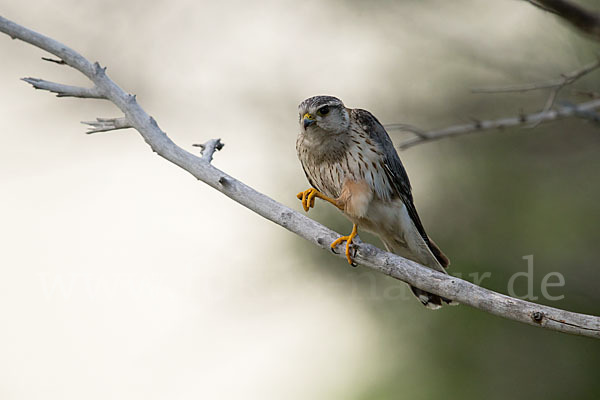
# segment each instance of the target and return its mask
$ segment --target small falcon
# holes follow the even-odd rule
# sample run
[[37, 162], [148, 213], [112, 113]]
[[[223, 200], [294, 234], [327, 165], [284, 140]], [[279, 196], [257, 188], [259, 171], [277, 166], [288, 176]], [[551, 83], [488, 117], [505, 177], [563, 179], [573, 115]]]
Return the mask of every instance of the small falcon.
[[[357, 234], [358, 226], [379, 236], [388, 251], [412, 260], [440, 272], [447, 273], [445, 269], [451, 263], [440, 249], [427, 235], [415, 208], [408, 176], [388, 134], [378, 120], [367, 110], [346, 108], [339, 98], [328, 96], [316, 96], [304, 100], [298, 107], [300, 130], [296, 144], [297, 153], [307, 178], [312, 187], [298, 194], [305, 212], [314, 206], [315, 198], [320, 198], [336, 206], [353, 222], [352, 232], [347, 236], [342, 236], [330, 245], [333, 250], [342, 242], [346, 242], [345, 254], [349, 264], [353, 263], [350, 253], [352, 241]], [[412, 291], [426, 308], [437, 309], [444, 304], [457, 304], [450, 300], [411, 286]]]

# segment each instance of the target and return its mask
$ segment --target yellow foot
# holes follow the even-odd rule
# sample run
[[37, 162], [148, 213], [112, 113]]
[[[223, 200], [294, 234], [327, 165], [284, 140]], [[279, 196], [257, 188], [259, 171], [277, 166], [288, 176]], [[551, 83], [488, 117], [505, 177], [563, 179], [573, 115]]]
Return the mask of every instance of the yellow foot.
[[311, 188], [297, 194], [297, 198], [301, 200], [304, 209], [307, 213], [310, 208], [314, 207], [315, 198], [320, 198], [324, 200], [329, 202], [339, 208], [340, 208], [336, 201], [324, 195], [314, 188]]
[[357, 226], [355, 223], [353, 226], [352, 232], [347, 236], [343, 236], [337, 239], [330, 245], [332, 250], [333, 251], [341, 242], [346, 241], [346, 247], [345, 254], [347, 259], [349, 263], [350, 264], [354, 266], [355, 264], [352, 259], [350, 255], [350, 250], [352, 243], [353, 239], [357, 236]]

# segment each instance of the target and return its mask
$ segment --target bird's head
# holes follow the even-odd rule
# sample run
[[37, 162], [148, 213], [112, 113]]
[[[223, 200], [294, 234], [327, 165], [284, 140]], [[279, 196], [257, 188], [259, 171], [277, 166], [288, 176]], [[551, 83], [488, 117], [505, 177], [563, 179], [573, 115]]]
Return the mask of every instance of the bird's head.
[[313, 132], [319, 134], [339, 134], [347, 131], [350, 124], [349, 114], [342, 101], [335, 97], [329, 96], [315, 96], [305, 100], [298, 106], [299, 114], [299, 121], [301, 130], [308, 132]]

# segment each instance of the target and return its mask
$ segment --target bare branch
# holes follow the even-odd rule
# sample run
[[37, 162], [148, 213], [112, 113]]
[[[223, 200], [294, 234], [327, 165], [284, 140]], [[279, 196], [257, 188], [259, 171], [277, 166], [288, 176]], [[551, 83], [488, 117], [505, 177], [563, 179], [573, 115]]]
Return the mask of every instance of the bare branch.
[[386, 124], [385, 127], [388, 129], [393, 130], [397, 130], [414, 133], [416, 135], [420, 138], [425, 139], [429, 138], [428, 137], [428, 132], [417, 127], [413, 125], [400, 123], [394, 123], [390, 124]]
[[[569, 73], [561, 74], [561, 77], [556, 79], [543, 82], [525, 84], [523, 85], [516, 85], [504, 87], [471, 89], [473, 93], [501, 93], [524, 92], [545, 89], [551, 89], [549, 95], [543, 108], [542, 113], [548, 112], [554, 105], [559, 93], [564, 87], [573, 83], [577, 80], [600, 67], [600, 57], [598, 57], [596, 61], [586, 65], [579, 69]], [[541, 123], [541, 120], [534, 123], [531, 127], [535, 127]]]
[[[579, 110], [575, 110], [577, 116], [581, 118], [586, 119], [590, 121], [595, 123], [600, 124], [600, 113], [596, 112], [592, 109], [586, 110]], [[567, 107], [571, 107], [575, 106], [571, 103], [563, 100], [562, 105], [563, 105]]]
[[563, 103], [563, 106], [554, 111], [551, 110], [561, 89], [600, 67], [600, 57], [597, 60], [569, 73], [562, 74], [560, 78], [547, 81], [513, 86], [472, 89], [473, 93], [503, 93], [524, 92], [545, 89], [551, 89], [550, 94], [541, 112], [530, 114], [522, 114], [516, 117], [511, 117], [494, 120], [482, 121], [476, 120], [471, 123], [452, 126], [438, 130], [428, 132], [416, 127], [405, 124], [391, 124], [385, 126], [388, 128], [414, 133], [418, 136], [402, 143], [397, 147], [404, 149], [426, 142], [476, 132], [520, 126], [536, 127], [542, 123], [573, 116], [582, 118], [597, 122], [593, 110], [598, 107], [597, 102], [592, 101], [587, 103], [577, 104]]
[[[418, 137], [405, 141], [398, 146], [402, 150], [412, 147], [419, 144], [476, 132], [481, 132], [499, 129], [522, 126], [529, 126], [570, 117], [578, 117], [597, 122], [594, 118], [589, 118], [592, 112], [595, 116], [594, 110], [600, 107], [600, 99], [596, 99], [588, 102], [570, 105], [559, 106], [552, 110], [492, 120], [475, 121], [471, 123], [456, 125], [437, 130], [425, 132], [419, 129]], [[390, 129], [399, 129], [404, 131], [416, 133], [411, 129], [409, 129], [410, 125], [396, 124], [385, 125]]]
[[105, 99], [105, 96], [99, 91], [97, 87], [89, 88], [85, 88], [61, 84], [35, 78], [27, 77], [29, 78], [22, 78], [22, 80], [32, 85], [36, 89], [46, 90], [57, 94], [57, 97], [69, 97], [88, 98]]
[[89, 125], [86, 133], [89, 134], [129, 128], [133, 127], [127, 118], [97, 118], [96, 121], [82, 121], [81, 123]]
[[524, 92], [545, 89], [558, 89], [571, 84], [582, 77], [600, 67], [600, 57], [597, 60], [569, 73], [561, 74], [562, 77], [542, 82], [524, 84], [520, 85], [514, 85], [502, 87], [478, 88], [470, 90], [474, 93], [501, 93]]
[[201, 148], [202, 157], [200, 158], [208, 163], [211, 163], [213, 158], [214, 151], [220, 151], [224, 147], [224, 143], [222, 143], [220, 138], [216, 139], [212, 139], [203, 144], [193, 144], [193, 146]]
[[[136, 101], [135, 97], [127, 94], [109, 78], [98, 64], [93, 65], [79, 54], [57, 42], [0, 17], [0, 31], [50, 52], [86, 75], [125, 115], [127, 119], [157, 154], [184, 169], [200, 180], [265, 218], [291, 231], [324, 249], [329, 249], [329, 244], [340, 235], [304, 215], [281, 204], [221, 171], [202, 159], [175, 145]], [[536, 304], [497, 293], [452, 276], [443, 274], [393, 254], [381, 250], [371, 245], [364, 243], [357, 247], [355, 259], [358, 263], [427, 291], [502, 317], [544, 328], [579, 335], [600, 338], [600, 317], [576, 313]]]
[[524, 0], [531, 4], [546, 11], [553, 13], [576, 27], [583, 32], [587, 33], [593, 39], [600, 42], [600, 14], [586, 9], [568, 0]]

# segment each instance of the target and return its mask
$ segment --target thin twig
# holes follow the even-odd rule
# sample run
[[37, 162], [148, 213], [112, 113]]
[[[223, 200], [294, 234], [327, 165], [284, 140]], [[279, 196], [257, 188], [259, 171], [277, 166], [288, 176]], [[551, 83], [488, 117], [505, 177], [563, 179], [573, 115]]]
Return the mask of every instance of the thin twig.
[[[563, 73], [560, 78], [555, 79], [543, 82], [532, 83], [521, 85], [516, 85], [504, 87], [471, 89], [473, 93], [501, 93], [524, 92], [545, 89], [550, 89], [550, 93], [541, 112], [545, 113], [552, 109], [560, 91], [566, 86], [571, 84], [582, 77], [599, 68], [600, 66], [600, 57], [598, 57], [596, 61], [588, 64], [579, 69], [576, 70], [569, 73]], [[543, 121], [539, 120], [531, 125], [530, 128], [535, 128]]]
[[[281, 204], [228, 175], [211, 164], [177, 146], [159, 127], [155, 120], [140, 107], [134, 96], [127, 94], [109, 78], [99, 64], [93, 64], [80, 55], [60, 43], [0, 17], [0, 31], [50, 52], [84, 74], [122, 111], [133, 126], [157, 154], [189, 172], [195, 177], [253, 211], [324, 249], [329, 249], [329, 244], [340, 235], [304, 215]], [[497, 293], [458, 278], [438, 272], [396, 255], [381, 250], [371, 245], [364, 243], [357, 247], [355, 260], [362, 265], [408, 283], [418, 288], [505, 318], [552, 330], [591, 337], [600, 338], [600, 317], [571, 312], [529, 302]], [[346, 257], [342, 253], [338, 257]]]
[[97, 87], [85, 88], [61, 84], [40, 79], [28, 77], [29, 78], [22, 78], [22, 80], [32, 85], [36, 89], [46, 90], [57, 94], [57, 97], [68, 97], [87, 98], [104, 99], [105, 97], [98, 89]]
[[471, 90], [474, 93], [505, 93], [524, 92], [545, 89], [558, 89], [571, 84], [582, 77], [600, 67], [600, 57], [597, 60], [582, 67], [572, 72], [561, 74], [561, 77], [547, 81], [500, 87], [479, 88], [475, 88]]
[[413, 133], [420, 138], [427, 139], [428, 135], [428, 132], [413, 125], [400, 123], [394, 123], [390, 124], [386, 124], [385, 126], [387, 129], [404, 131]]
[[[440, 129], [425, 132], [418, 128], [418, 136], [401, 143], [398, 148], [403, 150], [423, 143], [473, 133], [513, 127], [537, 125], [537, 124], [574, 116], [588, 119], [594, 122], [598, 122], [593, 118], [586, 118], [589, 113], [600, 107], [600, 99], [596, 99], [591, 101], [572, 105], [564, 105], [557, 107], [553, 110], [508, 117], [494, 120], [487, 120], [475, 121], [471, 123], [455, 125]], [[389, 124], [385, 128], [394, 129], [399, 129], [406, 132], [417, 133], [410, 129], [411, 125], [395, 124]]]
[[115, 130], [131, 128], [133, 127], [127, 118], [122, 117], [120, 118], [97, 118], [96, 121], [83, 121], [80, 123], [84, 124], [89, 125], [86, 133], [90, 134]]
[[[518, 116], [486, 121], [475, 120], [471, 123], [458, 125], [428, 132], [414, 126], [405, 124], [391, 124], [385, 126], [388, 128], [414, 133], [418, 136], [402, 143], [397, 147], [404, 149], [426, 142], [476, 132], [519, 126], [526, 126], [533, 128], [544, 122], [552, 121], [561, 118], [575, 116], [584, 118], [591, 115], [589, 111], [596, 107], [594, 101], [577, 105], [567, 104], [551, 112], [560, 90], [600, 67], [600, 57], [597, 60], [571, 72], [562, 74], [560, 78], [541, 82], [499, 87], [472, 89], [473, 93], [505, 93], [524, 92], [545, 89], [551, 89], [549, 96], [541, 112], [529, 114], [522, 114]], [[586, 118], [595, 122], [595, 118]]]

